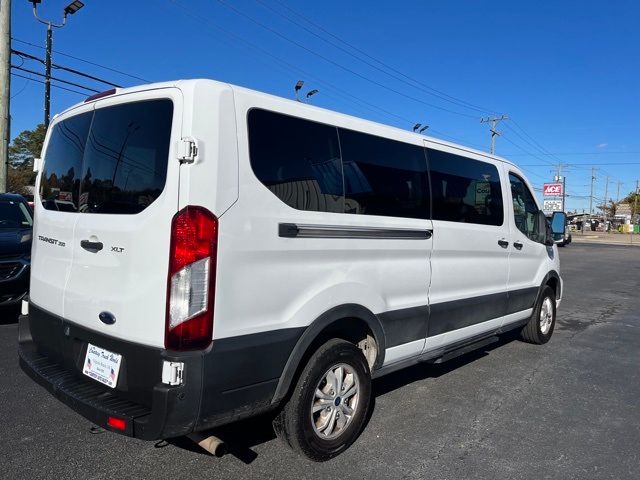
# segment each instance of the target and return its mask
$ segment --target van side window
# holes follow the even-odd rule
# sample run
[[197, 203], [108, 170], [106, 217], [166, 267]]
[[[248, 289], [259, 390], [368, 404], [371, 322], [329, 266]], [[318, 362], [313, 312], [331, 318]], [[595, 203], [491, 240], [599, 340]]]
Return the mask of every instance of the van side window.
[[339, 131], [345, 182], [345, 213], [425, 219], [430, 219], [430, 201], [427, 165], [423, 147], [340, 128]]
[[497, 168], [492, 164], [433, 149], [427, 149], [427, 156], [430, 168], [433, 209], [433, 220], [439, 220], [498, 226], [502, 225], [504, 220], [504, 208], [499, 173]]
[[524, 181], [516, 174], [510, 173], [509, 178], [513, 203], [514, 217], [516, 227], [531, 240], [537, 242], [541, 241], [538, 225], [538, 220], [539, 210], [533, 196]]
[[301, 210], [342, 213], [344, 209], [344, 193], [340, 151], [336, 127], [259, 109], [252, 109], [248, 115], [248, 123], [250, 158], [252, 168], [258, 179], [282, 201], [291, 207]]

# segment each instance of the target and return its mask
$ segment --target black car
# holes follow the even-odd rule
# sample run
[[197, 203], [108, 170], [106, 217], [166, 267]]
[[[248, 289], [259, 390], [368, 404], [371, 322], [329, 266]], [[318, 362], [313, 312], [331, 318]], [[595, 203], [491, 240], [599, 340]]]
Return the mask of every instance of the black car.
[[33, 220], [32, 212], [27, 202], [22, 196], [14, 194], [0, 194], [0, 307], [8, 306], [19, 303], [28, 292]]

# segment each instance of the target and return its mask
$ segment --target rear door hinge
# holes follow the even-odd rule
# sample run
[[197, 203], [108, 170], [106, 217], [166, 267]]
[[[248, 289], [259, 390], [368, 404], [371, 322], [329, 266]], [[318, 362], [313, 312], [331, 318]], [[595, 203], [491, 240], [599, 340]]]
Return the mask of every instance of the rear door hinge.
[[198, 148], [198, 143], [196, 139], [191, 137], [186, 137], [179, 140], [178, 151], [178, 158], [181, 163], [194, 163], [197, 158], [199, 149]]

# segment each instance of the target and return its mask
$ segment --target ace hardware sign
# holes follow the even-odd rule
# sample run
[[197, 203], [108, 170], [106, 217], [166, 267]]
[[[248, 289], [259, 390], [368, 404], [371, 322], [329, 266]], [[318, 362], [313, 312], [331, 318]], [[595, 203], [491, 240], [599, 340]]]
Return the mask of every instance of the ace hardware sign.
[[563, 187], [562, 183], [545, 183], [543, 189], [543, 195], [546, 196], [561, 196], [563, 193]]

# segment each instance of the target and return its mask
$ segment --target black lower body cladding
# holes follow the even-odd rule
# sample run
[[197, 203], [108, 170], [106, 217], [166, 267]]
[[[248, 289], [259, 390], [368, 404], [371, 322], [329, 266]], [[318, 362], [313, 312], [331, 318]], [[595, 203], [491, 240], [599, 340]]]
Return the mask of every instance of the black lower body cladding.
[[[116, 339], [78, 326], [31, 304], [29, 315], [20, 318], [19, 352], [21, 368], [32, 378], [68, 406], [94, 423], [112, 430], [106, 423], [109, 416], [126, 419], [126, 430], [113, 430], [126, 435], [149, 440], [174, 437], [228, 423], [273, 408], [272, 401], [276, 386], [289, 355], [304, 329], [289, 329], [217, 340], [205, 351], [189, 352], [173, 352]], [[116, 388], [112, 389], [83, 375], [82, 371], [88, 342], [123, 356]], [[184, 382], [180, 385], [172, 386], [161, 383], [163, 360], [184, 363]]]

